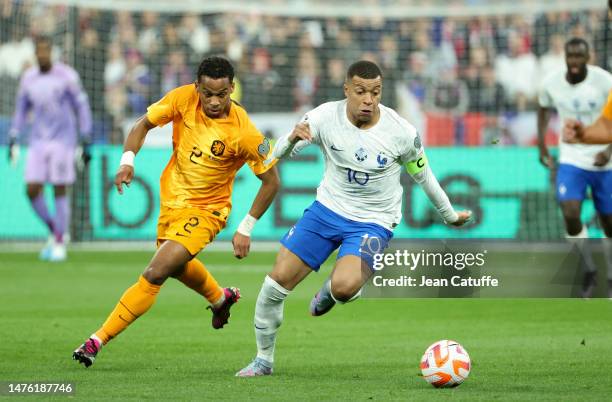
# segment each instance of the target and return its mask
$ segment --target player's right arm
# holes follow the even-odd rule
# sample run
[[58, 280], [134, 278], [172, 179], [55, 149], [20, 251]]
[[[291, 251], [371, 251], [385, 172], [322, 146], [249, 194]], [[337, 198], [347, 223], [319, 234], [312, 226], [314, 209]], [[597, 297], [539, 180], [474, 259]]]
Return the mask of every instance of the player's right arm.
[[157, 126], [162, 126], [173, 120], [176, 113], [175, 105], [177, 88], [167, 94], [160, 100], [149, 107], [146, 114], [140, 117], [133, 126], [125, 142], [120, 165], [115, 178], [115, 185], [119, 193], [123, 194], [123, 184], [129, 185], [134, 176], [134, 162], [135, 156], [143, 145], [147, 133], [153, 128]]
[[292, 132], [280, 138], [276, 143], [273, 152], [273, 156], [278, 159], [282, 159], [296, 154], [302, 150], [302, 149], [311, 144], [312, 140], [312, 135], [310, 131], [310, 128], [307, 122], [300, 122], [294, 128]]
[[29, 99], [25, 90], [26, 80], [25, 75], [23, 76], [20, 82], [17, 94], [15, 111], [11, 127], [9, 130], [9, 152], [8, 157], [11, 164], [14, 166], [19, 158], [19, 152], [18, 137], [24, 126], [27, 114], [31, 106]]
[[136, 122], [132, 128], [125, 142], [120, 165], [115, 178], [115, 184], [120, 195], [123, 194], [123, 184], [129, 187], [130, 184], [134, 176], [134, 160], [135, 156], [143, 145], [146, 136], [149, 130], [157, 126], [150, 122], [146, 115], [142, 115]]
[[545, 136], [548, 126], [551, 114], [552, 100], [546, 88], [545, 84], [539, 91], [538, 99], [539, 103], [537, 114], [537, 128], [538, 138], [539, 160], [542, 165], [547, 168], [552, 168], [554, 165], [554, 161], [548, 151], [545, 141]]
[[539, 159], [540, 162], [544, 167], [549, 168], [553, 167], [554, 163], [553, 159], [549, 153], [545, 141], [545, 134], [547, 130], [551, 114], [551, 109], [540, 106], [539, 105], [537, 113], [537, 125], [538, 137]]
[[308, 112], [294, 128], [292, 132], [278, 139], [275, 144], [274, 148], [272, 152], [274, 158], [279, 159], [295, 156], [303, 149], [315, 141], [316, 141], [317, 132], [315, 128], [311, 126], [313, 122], [309, 117], [312, 112]]

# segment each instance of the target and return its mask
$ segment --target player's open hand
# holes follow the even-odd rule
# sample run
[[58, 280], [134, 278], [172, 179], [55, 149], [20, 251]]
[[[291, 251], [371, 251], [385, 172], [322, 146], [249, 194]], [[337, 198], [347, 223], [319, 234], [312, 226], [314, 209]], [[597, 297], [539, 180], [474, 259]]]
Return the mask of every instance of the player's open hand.
[[234, 256], [239, 259], [241, 259], [247, 256], [250, 250], [250, 236], [246, 236], [238, 232], [236, 232], [232, 240], [232, 244], [234, 249]]
[[564, 123], [562, 130], [562, 138], [564, 142], [571, 143], [580, 143], [584, 133], [584, 127], [582, 123], [576, 120], [572, 119], [567, 119]]
[[459, 227], [470, 221], [472, 214], [472, 212], [468, 210], [463, 210], [465, 211], [459, 211], [457, 212], [458, 216], [458, 218], [455, 222], [451, 223], [451, 225]]
[[129, 165], [121, 165], [119, 168], [115, 177], [115, 185], [119, 194], [123, 194], [123, 184], [125, 184], [128, 188], [134, 176], [134, 167]]
[[539, 160], [542, 165], [547, 168], [552, 168], [556, 165], [555, 164], [554, 158], [549, 154], [548, 149], [544, 146], [543, 146], [539, 148]]
[[303, 122], [296, 125], [294, 129], [290, 135], [288, 139], [292, 144], [294, 144], [301, 140], [312, 141], [312, 135], [309, 126], [307, 122]]

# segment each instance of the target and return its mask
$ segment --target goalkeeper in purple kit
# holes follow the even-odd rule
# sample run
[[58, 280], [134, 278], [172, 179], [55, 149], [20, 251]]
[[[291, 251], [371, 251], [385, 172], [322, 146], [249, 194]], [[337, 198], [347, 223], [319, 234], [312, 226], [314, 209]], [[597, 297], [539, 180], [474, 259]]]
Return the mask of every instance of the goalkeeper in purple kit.
[[[18, 91], [15, 112], [9, 135], [9, 159], [14, 166], [19, 158], [18, 136], [22, 134], [26, 125], [30, 125], [27, 156], [25, 164], [25, 180], [27, 184], [27, 194], [35, 212], [48, 228], [50, 233], [49, 240], [39, 255], [42, 260], [61, 261], [66, 259], [65, 236], [70, 218], [70, 207], [68, 191], [75, 178], [75, 163], [87, 163], [91, 157], [86, 146], [90, 143], [92, 124], [90, 107], [87, 96], [81, 87], [79, 77], [74, 69], [60, 62], [53, 62], [51, 58], [52, 48], [51, 40], [46, 37], [38, 37], [35, 42], [37, 64], [23, 72]], [[54, 190], [55, 212], [53, 216], [49, 212], [43, 194], [43, 187], [45, 183], [51, 184]]]

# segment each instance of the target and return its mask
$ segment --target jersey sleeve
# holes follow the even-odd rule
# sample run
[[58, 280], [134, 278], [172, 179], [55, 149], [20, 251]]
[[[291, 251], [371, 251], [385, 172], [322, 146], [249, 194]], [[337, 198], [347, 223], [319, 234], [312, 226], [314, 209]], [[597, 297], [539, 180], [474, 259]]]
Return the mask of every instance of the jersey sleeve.
[[602, 69], [601, 72], [601, 80], [597, 80], [601, 83], [601, 88], [605, 93], [609, 93], [612, 89], [612, 74]]
[[610, 91], [609, 94], [607, 102], [602, 111], [602, 116], [608, 120], [612, 120], [612, 91]]
[[551, 108], [553, 107], [553, 103], [552, 98], [548, 90], [548, 85], [546, 85], [548, 81], [549, 80], [545, 80], [542, 86], [539, 88], [538, 93], [538, 102], [540, 107], [545, 108]]
[[421, 139], [416, 129], [408, 130], [403, 142], [401, 143], [400, 158], [401, 163], [405, 165], [406, 169], [410, 175], [414, 175], [424, 170], [426, 166], [427, 161]]
[[148, 120], [153, 124], [160, 127], [174, 120], [175, 115], [177, 112], [176, 104], [177, 98], [177, 89], [174, 89], [166, 94], [163, 98], [148, 107], [146, 115]]
[[21, 78], [17, 94], [15, 111], [11, 127], [9, 134], [11, 138], [16, 138], [21, 132], [25, 124], [27, 114], [31, 106], [31, 103], [27, 94], [26, 88], [27, 82], [25, 75]]
[[67, 91], [71, 100], [72, 104], [78, 115], [80, 132], [83, 137], [91, 140], [91, 134], [93, 125], [91, 109], [88, 97], [81, 84], [80, 77], [76, 71], [71, 71], [68, 80]]
[[288, 157], [293, 157], [299, 153], [303, 149], [313, 143], [319, 144], [319, 126], [316, 122], [316, 120], [311, 118], [310, 112], [304, 115], [298, 124], [308, 123], [312, 139], [313, 140], [300, 140], [293, 144], [289, 143], [289, 137], [291, 132], [286, 134], [278, 139], [272, 152], [274, 157], [278, 159], [282, 159]]
[[439, 184], [428, 163], [423, 147], [420, 136], [416, 130], [413, 128], [406, 132], [409, 134], [403, 137], [408, 141], [404, 142], [402, 153], [400, 157], [401, 161], [405, 164], [406, 169], [416, 183], [418, 183], [440, 215], [441, 215], [446, 223], [452, 223], [458, 220], [458, 215], [455, 211], [447, 195]]
[[276, 164], [277, 160], [272, 157], [270, 140], [264, 136], [247, 117], [245, 125], [241, 131], [241, 135], [239, 143], [239, 153], [256, 176], [257, 175], [262, 174]]

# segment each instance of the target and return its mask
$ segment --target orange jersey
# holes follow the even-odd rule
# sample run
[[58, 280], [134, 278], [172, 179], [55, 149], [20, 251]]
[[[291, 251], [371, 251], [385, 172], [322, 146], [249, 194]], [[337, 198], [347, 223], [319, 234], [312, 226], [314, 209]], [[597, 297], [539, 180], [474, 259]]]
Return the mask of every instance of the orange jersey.
[[246, 162], [255, 175], [263, 173], [272, 167], [275, 163], [265, 163], [270, 151], [269, 142], [254, 125], [243, 108], [232, 102], [227, 118], [212, 119], [206, 116], [202, 109], [194, 83], [171, 90], [159, 101], [148, 107], [147, 116], [150, 122], [158, 126], [163, 126], [169, 122], [173, 122], [173, 154], [160, 179], [161, 197], [161, 205], [171, 208], [193, 207], [217, 212], [226, 218], [230, 211], [233, 182], [237, 172]]
[[602, 116], [608, 119], [608, 120], [612, 120], [612, 91], [610, 91], [607, 102], [602, 111]]

